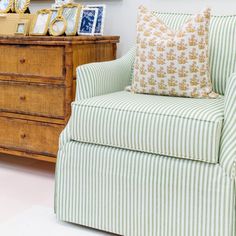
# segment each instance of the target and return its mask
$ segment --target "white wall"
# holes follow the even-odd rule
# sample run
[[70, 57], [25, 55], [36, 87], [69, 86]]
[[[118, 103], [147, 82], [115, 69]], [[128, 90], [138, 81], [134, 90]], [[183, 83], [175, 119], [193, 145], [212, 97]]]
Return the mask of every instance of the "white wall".
[[[135, 29], [137, 9], [139, 5], [143, 4], [148, 6], [153, 9], [155, 9], [166, 12], [187, 12], [194, 13], [202, 9], [207, 6], [212, 8], [213, 14], [221, 15], [228, 14], [236, 14], [236, 0], [170, 0], [123, 0], [83, 1], [75, 0], [82, 4], [95, 4], [102, 3], [107, 5], [106, 19], [105, 30], [105, 34], [110, 35], [117, 35], [121, 36], [121, 40], [118, 46], [118, 56], [123, 55], [132, 45], [134, 41], [135, 37]], [[53, 1], [42, 1], [40, 4], [37, 0], [31, 2], [31, 11], [33, 12], [41, 8], [49, 8]]]

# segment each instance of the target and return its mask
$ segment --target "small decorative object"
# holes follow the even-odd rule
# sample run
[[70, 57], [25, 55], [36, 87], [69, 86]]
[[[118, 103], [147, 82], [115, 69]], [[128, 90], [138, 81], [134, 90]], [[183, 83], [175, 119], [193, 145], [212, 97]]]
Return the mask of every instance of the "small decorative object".
[[14, 11], [17, 13], [23, 13], [27, 11], [30, 3], [30, 0], [15, 0], [14, 3]]
[[10, 11], [13, 6], [13, 0], [0, 0], [0, 13], [6, 13]]
[[86, 7], [91, 8], [97, 8], [98, 10], [98, 15], [96, 24], [95, 29], [94, 35], [103, 35], [104, 27], [105, 15], [106, 5], [89, 5]]
[[48, 31], [49, 23], [51, 18], [51, 14], [52, 14], [51, 10], [48, 9], [38, 10], [34, 18], [31, 26], [30, 35], [46, 35]]
[[78, 29], [78, 34], [83, 35], [94, 35], [95, 29], [96, 24], [98, 15], [98, 9], [96, 8], [83, 8], [81, 11], [80, 19], [80, 23]]
[[28, 35], [28, 33], [29, 21], [24, 20], [23, 22], [23, 20], [17, 23], [15, 35]]
[[59, 15], [62, 15], [66, 20], [67, 24], [66, 31], [65, 30], [66, 35], [76, 35], [76, 33], [78, 26], [79, 20], [79, 16], [81, 8], [81, 5], [72, 3], [70, 3], [62, 6], [59, 11]]
[[50, 35], [57, 36], [64, 34], [66, 29], [67, 23], [64, 17], [60, 15], [61, 16], [58, 16], [54, 19], [50, 25], [49, 30]]
[[60, 10], [53, 8], [55, 9], [51, 9], [51, 14], [50, 23], [49, 23], [50, 25], [57, 16], [58, 16], [58, 11]]

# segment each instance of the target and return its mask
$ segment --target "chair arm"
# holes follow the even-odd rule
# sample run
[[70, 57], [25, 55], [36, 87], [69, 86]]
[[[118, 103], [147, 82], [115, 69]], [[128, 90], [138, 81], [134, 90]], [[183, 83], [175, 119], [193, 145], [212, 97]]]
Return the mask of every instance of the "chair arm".
[[227, 82], [226, 90], [225, 95], [224, 119], [224, 123], [221, 140], [220, 161], [220, 163], [223, 167], [227, 174], [228, 173], [234, 180], [234, 177], [236, 181], [236, 73], [232, 74]]
[[[76, 101], [89, 98], [91, 97], [122, 90], [128, 85], [130, 84], [130, 80], [131, 76], [135, 53], [135, 48], [132, 48], [127, 54], [119, 59], [113, 61], [98, 63], [93, 63], [80, 66], [77, 69], [76, 99]], [[70, 129], [71, 117], [69, 122], [61, 133], [59, 139], [59, 150], [61, 150], [64, 146], [67, 143], [71, 140]]]
[[113, 61], [97, 63], [93, 63], [80, 66], [77, 69], [76, 94], [76, 101], [80, 100], [90, 98], [94, 96], [98, 96], [104, 94], [111, 93], [117, 91], [124, 90], [125, 87], [130, 84], [130, 80], [131, 76], [135, 53], [135, 48], [132, 48], [127, 54], [119, 59]]

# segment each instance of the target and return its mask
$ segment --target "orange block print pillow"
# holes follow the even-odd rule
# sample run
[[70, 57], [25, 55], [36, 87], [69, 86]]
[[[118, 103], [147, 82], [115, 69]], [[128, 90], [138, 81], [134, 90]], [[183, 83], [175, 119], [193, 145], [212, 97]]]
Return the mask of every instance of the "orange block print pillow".
[[212, 85], [210, 79], [208, 61], [208, 32], [210, 17], [210, 10], [206, 9], [202, 13], [192, 16], [178, 31], [174, 31], [169, 28], [161, 20], [145, 7], [141, 6], [139, 9], [137, 27], [137, 45], [135, 62], [134, 67], [134, 76], [132, 84], [132, 91], [136, 93], [154, 94], [161, 95], [178, 96], [199, 98], [214, 97], [218, 96], [212, 90]]

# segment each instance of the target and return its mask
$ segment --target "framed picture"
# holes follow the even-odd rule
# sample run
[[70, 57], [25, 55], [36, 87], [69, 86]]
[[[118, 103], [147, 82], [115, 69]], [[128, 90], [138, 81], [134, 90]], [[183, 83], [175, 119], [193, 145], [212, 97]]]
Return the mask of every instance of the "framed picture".
[[0, 13], [6, 13], [10, 11], [10, 10], [13, 6], [13, 0], [0, 0]]
[[30, 34], [31, 35], [45, 35], [47, 34], [50, 21], [52, 12], [51, 11], [50, 9], [44, 9], [42, 10], [38, 10], [36, 14], [31, 25]]
[[79, 17], [81, 9], [81, 5], [73, 3], [69, 3], [62, 6], [59, 11], [59, 15], [62, 15], [65, 19], [67, 23], [66, 32], [65, 30], [66, 35], [76, 35], [77, 30], [79, 21]]
[[83, 8], [81, 11], [80, 19], [80, 23], [78, 29], [78, 34], [83, 35], [94, 35], [94, 33], [96, 25], [98, 14], [98, 9], [96, 8]]
[[49, 31], [50, 35], [57, 36], [64, 34], [66, 29], [67, 23], [64, 17], [62, 16], [57, 16], [50, 24]]
[[106, 9], [106, 5], [102, 4], [104, 5], [87, 5], [88, 8], [97, 8], [98, 10], [98, 15], [96, 24], [95, 29], [94, 35], [103, 35], [104, 30], [105, 14]]
[[28, 35], [28, 31], [29, 21], [20, 21], [19, 23], [18, 21], [16, 28], [15, 35]]
[[28, 9], [30, 2], [30, 0], [14, 0], [15, 5], [14, 3], [15, 12], [19, 13], [23, 13]]

